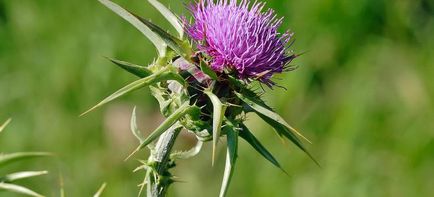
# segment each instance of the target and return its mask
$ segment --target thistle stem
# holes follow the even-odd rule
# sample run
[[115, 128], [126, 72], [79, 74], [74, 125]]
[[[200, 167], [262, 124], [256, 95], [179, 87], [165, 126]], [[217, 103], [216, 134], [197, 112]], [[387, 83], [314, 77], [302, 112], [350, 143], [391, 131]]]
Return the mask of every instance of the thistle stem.
[[167, 191], [169, 187], [172, 182], [171, 177], [169, 170], [173, 166], [172, 162], [170, 158], [170, 154], [173, 147], [176, 139], [182, 128], [177, 125], [174, 125], [164, 133], [160, 137], [150, 157], [151, 161], [155, 162], [155, 166], [152, 173], [149, 174], [148, 181], [148, 191], [147, 193], [148, 197], [162, 197], [166, 196]]

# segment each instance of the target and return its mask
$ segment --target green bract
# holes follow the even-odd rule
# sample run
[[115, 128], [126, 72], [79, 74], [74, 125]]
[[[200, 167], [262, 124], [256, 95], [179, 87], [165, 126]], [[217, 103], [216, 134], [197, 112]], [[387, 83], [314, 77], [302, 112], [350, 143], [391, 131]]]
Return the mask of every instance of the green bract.
[[[174, 165], [175, 159], [188, 158], [195, 155], [200, 151], [203, 142], [212, 141], [213, 151], [213, 164], [215, 150], [220, 137], [227, 137], [227, 153], [226, 164], [220, 196], [225, 196], [236, 164], [239, 137], [245, 140], [260, 154], [278, 168], [282, 169], [281, 165], [250, 131], [244, 124], [245, 118], [251, 112], [256, 114], [272, 127], [281, 137], [289, 139], [302, 150], [309, 154], [299, 138], [305, 138], [262, 101], [259, 95], [253, 91], [251, 85], [240, 79], [212, 71], [208, 62], [195, 52], [188, 39], [184, 38], [184, 33], [182, 24], [178, 17], [156, 0], [148, 0], [174, 27], [179, 35], [174, 37], [158, 26], [128, 11], [108, 0], [98, 0], [104, 5], [129, 22], [147, 37], [156, 47], [159, 53], [157, 60], [147, 67], [113, 59], [109, 60], [134, 75], [140, 78], [109, 96], [86, 113], [126, 94], [144, 87], [150, 87], [153, 96], [158, 100], [161, 112], [167, 119], [147, 137], [143, 136], [137, 127], [135, 109], [132, 116], [131, 129], [141, 144], [133, 153], [148, 146], [151, 150], [151, 156], [147, 161], [143, 161], [138, 170], [143, 169], [147, 171], [143, 184], [140, 185], [142, 190], [147, 183], [148, 196], [164, 196], [168, 186], [175, 181], [169, 171]], [[176, 152], [170, 155], [170, 150], [174, 140], [181, 129], [194, 133], [199, 141], [197, 146], [188, 152]], [[159, 138], [158, 142], [154, 143]]]

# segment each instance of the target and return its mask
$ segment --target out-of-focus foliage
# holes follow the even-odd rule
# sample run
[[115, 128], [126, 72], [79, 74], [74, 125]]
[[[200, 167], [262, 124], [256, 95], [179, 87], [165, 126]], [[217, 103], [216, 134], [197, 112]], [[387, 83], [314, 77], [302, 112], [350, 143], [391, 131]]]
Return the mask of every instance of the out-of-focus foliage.
[[[432, 79], [434, 72], [434, 2], [427, 0], [362, 0], [358, 1], [332, 0], [279, 1], [271, 0], [266, 5], [277, 10], [278, 14], [285, 17], [284, 26], [296, 32], [295, 50], [306, 54], [294, 61], [300, 68], [293, 72], [280, 75], [278, 82], [289, 90], [270, 90], [266, 99], [272, 107], [313, 142], [308, 148], [322, 165], [320, 169], [296, 147], [275, 143], [277, 136], [256, 117], [251, 115], [248, 124], [257, 138], [278, 158], [281, 166], [290, 174], [289, 178], [241, 140], [237, 167], [229, 193], [244, 196], [428, 196], [434, 192], [434, 121], [434, 83]], [[136, 30], [95, 1], [84, 0], [64, 1], [40, 0], [0, 0], [0, 121], [14, 116], [14, 124], [7, 127], [15, 132], [5, 132], [0, 139], [0, 150], [7, 152], [38, 150], [56, 153], [62, 162], [49, 165], [52, 175], [41, 177], [38, 182], [24, 181], [29, 187], [43, 194], [57, 194], [59, 182], [55, 172], [62, 171], [65, 192], [71, 196], [85, 196], [94, 192], [103, 180], [108, 183], [103, 196], [135, 196], [137, 192], [136, 184], [144, 175], [131, 172], [138, 163], [122, 161], [137, 144], [129, 129], [131, 111], [136, 104], [141, 131], [153, 131], [161, 120], [157, 104], [147, 91], [137, 92], [112, 103], [82, 118], [77, 116], [97, 101], [135, 79], [102, 57], [106, 56], [146, 65], [158, 54], [153, 45]], [[187, 184], [177, 183], [170, 191], [171, 196], [196, 196], [203, 193], [218, 193], [224, 164], [225, 149], [218, 149], [216, 166], [210, 167], [211, 145], [204, 144], [205, 151], [193, 159], [180, 162], [174, 174]], [[170, 24], [145, 0], [117, 0], [116, 2], [168, 28]], [[5, 170], [29, 168], [46, 169], [47, 162], [35, 162], [9, 166]], [[171, 5], [175, 13], [186, 13], [182, 1], [161, 1], [166, 5]], [[179, 149], [187, 149], [195, 144], [190, 136], [183, 136], [184, 143], [179, 144]], [[147, 152], [140, 152], [145, 159]]]
[[[0, 175], [0, 192], [5, 193], [11, 192], [20, 194], [28, 196], [39, 197], [43, 197], [42, 195], [24, 186], [16, 184], [17, 181], [47, 174], [47, 171], [24, 171], [22, 170], [17, 172], [8, 172]], [[26, 152], [10, 153], [6, 153], [0, 152], [0, 169], [2, 169], [9, 164], [19, 162], [31, 158], [49, 156], [49, 153], [37, 152]], [[0, 126], [0, 132], [2, 132], [11, 121], [11, 119], [9, 119]]]

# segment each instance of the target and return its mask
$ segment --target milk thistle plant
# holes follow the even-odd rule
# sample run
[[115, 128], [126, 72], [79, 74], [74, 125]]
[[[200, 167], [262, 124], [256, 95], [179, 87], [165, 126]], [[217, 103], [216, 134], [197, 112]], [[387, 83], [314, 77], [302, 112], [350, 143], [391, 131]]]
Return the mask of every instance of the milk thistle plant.
[[[275, 74], [293, 70], [294, 67], [287, 65], [298, 56], [288, 49], [292, 42], [293, 33], [279, 33], [278, 29], [282, 23], [282, 19], [277, 17], [272, 9], [264, 9], [265, 3], [243, 0], [199, 0], [187, 6], [193, 18], [179, 17], [156, 0], [148, 0], [176, 29], [178, 35], [172, 35], [153, 23], [131, 12], [108, 0], [98, 0], [104, 5], [130, 23], [148, 38], [155, 46], [159, 55], [152, 64], [147, 67], [108, 58], [115, 64], [140, 78], [117, 91], [86, 112], [86, 113], [126, 94], [144, 87], [149, 87], [154, 97], [158, 100], [161, 112], [166, 118], [149, 136], [144, 137], [137, 127], [134, 109], [130, 127], [140, 143], [130, 156], [147, 146], [152, 151], [149, 157], [137, 170], [145, 169], [146, 173], [140, 192], [146, 185], [148, 197], [165, 196], [168, 188], [175, 180], [169, 170], [174, 167], [177, 159], [189, 158], [200, 152], [203, 142], [212, 142], [212, 163], [214, 163], [215, 154], [220, 138], [226, 138], [226, 162], [220, 196], [225, 196], [232, 176], [237, 158], [238, 142], [240, 138], [246, 141], [260, 154], [278, 168], [282, 169], [281, 165], [249, 130], [245, 123], [248, 114], [254, 113], [272, 127], [278, 135], [289, 140], [310, 156], [300, 139], [306, 139], [260, 99], [263, 91], [254, 90], [255, 84], [264, 85], [272, 88], [278, 85], [271, 80]], [[198, 143], [192, 150], [185, 152], [172, 151], [173, 145], [181, 129], [193, 133], [198, 138]]]

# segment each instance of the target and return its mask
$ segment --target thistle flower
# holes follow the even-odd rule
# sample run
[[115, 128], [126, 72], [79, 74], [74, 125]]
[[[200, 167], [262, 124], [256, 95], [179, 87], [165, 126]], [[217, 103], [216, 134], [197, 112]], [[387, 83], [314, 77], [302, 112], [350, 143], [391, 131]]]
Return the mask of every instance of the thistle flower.
[[211, 67], [214, 71], [222, 73], [225, 70], [233, 70], [239, 79], [256, 79], [268, 85], [274, 84], [270, 79], [273, 74], [285, 71], [286, 65], [294, 59], [296, 55], [291, 55], [287, 53], [288, 44], [293, 34], [289, 33], [279, 34], [278, 29], [282, 23], [282, 18], [278, 18], [272, 9], [264, 10], [264, 4], [256, 1], [252, 3], [248, 0], [243, 0], [239, 3], [235, 0], [219, 0], [215, 2], [212, 0], [203, 0], [191, 5], [189, 8], [195, 21], [190, 24], [185, 21], [186, 31], [190, 38], [196, 42], [200, 51], [211, 57]]
[[[134, 111], [131, 120], [131, 130], [140, 143], [133, 153], [150, 146], [151, 152], [149, 159], [143, 162], [139, 168], [147, 171], [141, 190], [147, 183], [148, 197], [164, 196], [169, 186], [174, 180], [169, 170], [174, 167], [175, 160], [192, 157], [200, 152], [202, 146], [205, 142], [212, 141], [214, 162], [214, 154], [220, 138], [226, 136], [226, 164], [219, 197], [225, 197], [236, 164], [239, 138], [244, 139], [261, 155], [275, 166], [282, 169], [281, 165], [244, 124], [248, 114], [254, 113], [271, 126], [278, 135], [289, 140], [311, 157], [300, 138], [305, 138], [289, 124], [261, 99], [260, 94], [252, 90], [253, 86], [249, 82], [257, 80], [270, 86], [274, 85], [270, 78], [275, 74], [288, 70], [287, 64], [297, 56], [287, 53], [292, 33], [279, 34], [278, 29], [282, 23], [282, 19], [278, 19], [271, 9], [264, 11], [264, 4], [247, 0], [243, 0], [239, 3], [235, 0], [205, 0], [194, 3], [189, 8], [193, 15], [194, 22], [179, 21], [178, 17], [156, 0], [147, 0], [164, 15], [178, 32], [178, 36], [172, 35], [151, 22], [132, 13], [109, 0], [99, 0], [104, 5], [129, 22], [154, 43], [160, 56], [150, 66], [146, 67], [113, 59], [109, 59], [117, 65], [140, 78], [112, 94], [85, 113], [110, 102], [128, 93], [144, 87], [150, 87], [152, 93], [160, 105], [161, 112], [166, 118], [160, 125], [146, 137], [137, 129], [136, 120]], [[198, 142], [191, 151], [170, 153], [174, 143], [181, 130], [185, 130], [196, 135]], [[185, 32], [189, 38], [184, 37]], [[156, 141], [155, 147], [151, 145]]]

